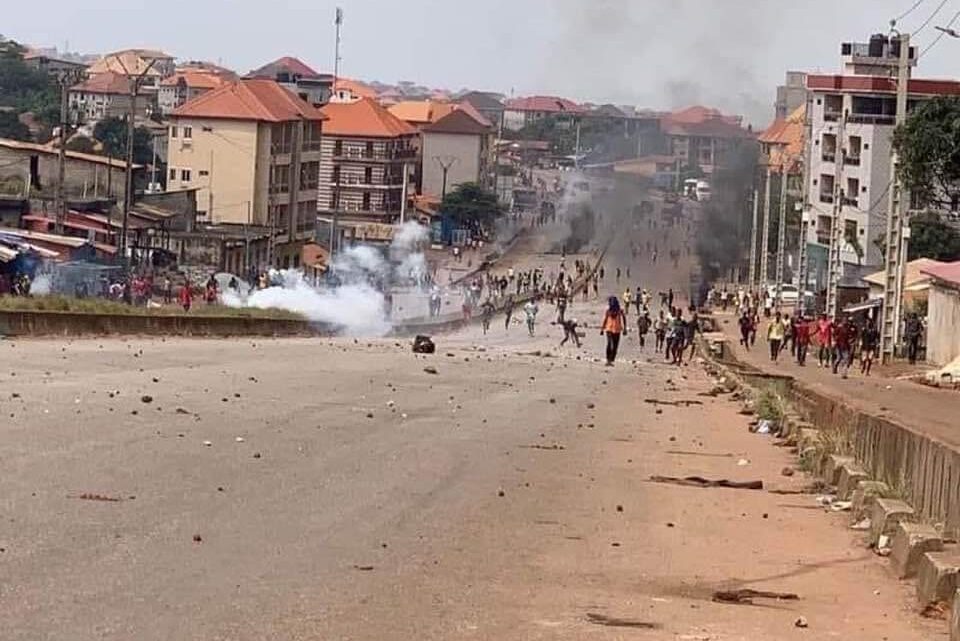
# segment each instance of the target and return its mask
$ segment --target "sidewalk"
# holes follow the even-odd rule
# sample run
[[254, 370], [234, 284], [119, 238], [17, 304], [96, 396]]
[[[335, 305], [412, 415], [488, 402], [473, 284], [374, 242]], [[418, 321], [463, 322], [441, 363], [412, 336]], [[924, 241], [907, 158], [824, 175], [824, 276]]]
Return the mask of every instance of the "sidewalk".
[[[768, 345], [763, 338], [766, 332], [766, 323], [762, 322], [757, 335], [757, 344], [748, 351], [740, 345], [737, 318], [732, 312], [725, 313], [715, 310], [713, 314], [718, 328], [727, 338], [726, 347], [735, 358], [765, 372], [792, 376], [818, 393], [840, 400], [858, 410], [896, 422], [916, 433], [930, 438], [954, 449], [960, 449], [960, 392], [928, 387], [909, 381], [885, 377], [881, 367], [875, 364], [873, 374], [869, 377], [861, 376], [857, 362], [851, 368], [848, 380], [832, 374], [830, 368], [819, 368], [815, 346], [811, 348], [805, 368], [798, 366], [788, 351], [781, 354], [778, 363], [770, 362]], [[898, 365], [894, 365], [897, 371], [902, 368]]]

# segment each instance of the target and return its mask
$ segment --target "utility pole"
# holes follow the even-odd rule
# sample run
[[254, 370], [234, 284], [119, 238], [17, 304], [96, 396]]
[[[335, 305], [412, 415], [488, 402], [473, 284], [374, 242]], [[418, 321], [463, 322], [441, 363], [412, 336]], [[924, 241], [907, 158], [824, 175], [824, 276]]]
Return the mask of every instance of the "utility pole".
[[575, 145], [574, 156], [574, 168], [579, 170], [579, 161], [581, 138], [581, 120], [578, 116], [576, 119]]
[[442, 172], [442, 195], [441, 202], [445, 199], [447, 188], [447, 179], [449, 170], [458, 159], [456, 157], [447, 155], [449, 156], [434, 156], [433, 159], [440, 165]]
[[753, 192], [752, 215], [752, 221], [750, 247], [750, 258], [748, 274], [748, 289], [752, 289], [756, 286], [757, 270], [757, 243], [759, 231], [758, 229], [759, 201], [759, 189], [755, 186]]
[[769, 164], [766, 171], [766, 178], [763, 217], [763, 227], [761, 245], [759, 249], [760, 255], [760, 269], [759, 284], [762, 289], [766, 288], [769, 283], [769, 237], [770, 231], [772, 172]]
[[129, 257], [126, 252], [128, 233], [128, 225], [134, 190], [133, 183], [133, 165], [136, 107], [140, 86], [143, 80], [153, 67], [158, 59], [152, 59], [141, 73], [132, 78], [121, 57], [117, 57], [118, 62], [123, 69], [130, 85], [130, 100], [127, 125], [126, 158], [126, 168], [123, 211], [120, 242], [118, 248], [125, 265], [129, 266]]
[[809, 169], [812, 165], [812, 113], [813, 101], [811, 96], [808, 92], [804, 121], [804, 159], [802, 168], [802, 196], [801, 227], [799, 246], [798, 269], [798, 299], [801, 312], [806, 312], [805, 294], [808, 280], [808, 237], [811, 213], [809, 204], [810, 198], [809, 186], [810, 180]]
[[836, 318], [839, 312], [838, 305], [838, 285], [842, 276], [843, 268], [841, 253], [844, 243], [843, 199], [845, 194], [842, 185], [845, 155], [845, 133], [847, 113], [845, 105], [840, 116], [837, 137], [837, 148], [835, 154], [835, 172], [829, 248], [827, 288], [826, 306], [825, 310], [828, 316]]
[[[886, 240], [884, 292], [881, 333], [882, 339], [882, 361], [886, 363], [892, 360], [899, 340], [904, 274], [909, 238], [909, 216], [904, 214], [904, 200], [908, 199], [908, 195], [901, 187], [898, 181], [898, 159], [895, 149], [891, 154], [889, 195]], [[898, 64], [896, 110], [895, 123], [898, 127], [906, 121], [907, 102], [910, 71], [910, 34], [900, 34], [899, 39], [900, 47]]]
[[66, 131], [68, 119], [68, 76], [64, 75], [60, 84], [60, 118], [58, 140], [59, 145], [58, 152], [58, 178], [55, 197], [55, 234], [63, 235], [67, 208], [65, 194], [65, 180], [66, 146], [67, 138]]
[[408, 167], [406, 161], [402, 165], [403, 176], [402, 181], [401, 199], [400, 208], [400, 217], [399, 221], [402, 226], [405, 222], [405, 216], [407, 203], [408, 183], [409, 176], [408, 173]]
[[778, 234], [777, 253], [775, 267], [775, 305], [779, 307], [781, 300], [782, 287], [785, 257], [787, 205], [788, 179], [788, 174], [789, 162], [785, 155], [782, 157], [781, 170], [781, 196], [780, 209], [778, 223]]
[[335, 49], [334, 72], [334, 93], [336, 90], [336, 83], [339, 78], [340, 65], [341, 61], [340, 51], [341, 41], [341, 30], [343, 22], [343, 11], [341, 7], [337, 7], [335, 11]]

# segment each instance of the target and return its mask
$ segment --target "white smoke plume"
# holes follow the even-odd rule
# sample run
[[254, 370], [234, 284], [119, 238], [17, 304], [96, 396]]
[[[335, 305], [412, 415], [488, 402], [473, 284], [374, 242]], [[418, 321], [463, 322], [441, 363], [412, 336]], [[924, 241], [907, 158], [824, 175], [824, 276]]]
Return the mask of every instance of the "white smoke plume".
[[414, 222], [408, 222], [397, 229], [386, 256], [376, 247], [365, 245], [350, 247], [335, 256], [331, 266], [337, 285], [312, 286], [298, 270], [287, 270], [274, 273], [272, 280], [275, 284], [263, 290], [255, 290], [245, 297], [226, 291], [221, 297], [224, 304], [234, 307], [273, 308], [286, 310], [301, 314], [314, 322], [329, 325], [342, 334], [353, 336], [381, 336], [387, 334], [392, 327], [386, 298], [382, 290], [389, 290], [394, 282], [420, 278], [426, 274], [426, 260], [421, 249], [428, 237], [428, 229]]

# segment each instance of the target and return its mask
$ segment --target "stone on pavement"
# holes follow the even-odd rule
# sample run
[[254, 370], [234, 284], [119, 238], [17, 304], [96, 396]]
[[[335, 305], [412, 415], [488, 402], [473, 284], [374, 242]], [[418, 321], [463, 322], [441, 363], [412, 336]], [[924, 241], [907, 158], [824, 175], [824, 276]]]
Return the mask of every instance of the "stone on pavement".
[[840, 499], [848, 501], [860, 482], [869, 479], [869, 474], [858, 464], [854, 462], [849, 462], [842, 465], [837, 486], [837, 494]]
[[913, 521], [915, 517], [913, 508], [902, 500], [887, 498], [877, 498], [872, 505], [871, 516], [870, 544], [875, 546], [882, 535], [892, 535], [900, 521]]
[[890, 556], [891, 566], [896, 576], [901, 579], [910, 578], [917, 574], [921, 558], [926, 552], [938, 552], [943, 550], [943, 541], [939, 532], [931, 525], [904, 521], [898, 524], [892, 540], [892, 550]]
[[957, 590], [957, 577], [960, 572], [960, 554], [956, 551], [942, 551], [940, 552], [929, 552], [921, 556], [918, 570], [916, 591], [919, 603], [922, 607], [937, 601], [951, 602]]

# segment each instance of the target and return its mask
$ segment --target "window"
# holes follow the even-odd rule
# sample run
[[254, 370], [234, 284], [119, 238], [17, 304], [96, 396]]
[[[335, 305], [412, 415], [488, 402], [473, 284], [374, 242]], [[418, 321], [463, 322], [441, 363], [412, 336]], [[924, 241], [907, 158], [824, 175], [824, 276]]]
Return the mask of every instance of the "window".
[[183, 131], [183, 138], [186, 139], [192, 139], [192, 127], [190, 126], [184, 126]]
[[330, 194], [330, 210], [337, 210], [339, 206], [339, 195], [336, 191]]
[[336, 165], [333, 169], [332, 179], [331, 179], [334, 184], [339, 184], [341, 179], [341, 167]]
[[173, 167], [169, 168], [169, 180], [171, 181], [175, 181], [177, 177], [177, 169]]
[[189, 169], [182, 169], [181, 172], [181, 181], [184, 182], [189, 182], [191, 179], [191, 170]]
[[205, 177], [209, 176], [209, 171], [205, 170], [199, 170], [199, 172], [198, 172], [200, 177]]
[[173, 138], [177, 138], [178, 136], [178, 126], [174, 125], [170, 127], [170, 137]]
[[318, 188], [319, 180], [319, 162], [306, 162], [301, 165], [300, 190], [313, 190]]
[[363, 192], [362, 211], [370, 211], [371, 200], [371, 196], [370, 192]]
[[373, 178], [372, 167], [366, 167], [364, 173], [364, 184], [368, 185], [373, 183]]
[[336, 140], [334, 146], [334, 156], [338, 156], [338, 157], [343, 155], [343, 140]]
[[365, 158], [372, 158], [374, 154], [374, 146], [373, 142], [367, 142], [365, 150]]

